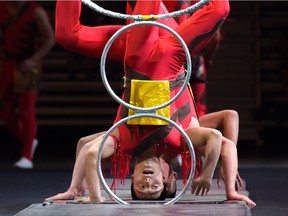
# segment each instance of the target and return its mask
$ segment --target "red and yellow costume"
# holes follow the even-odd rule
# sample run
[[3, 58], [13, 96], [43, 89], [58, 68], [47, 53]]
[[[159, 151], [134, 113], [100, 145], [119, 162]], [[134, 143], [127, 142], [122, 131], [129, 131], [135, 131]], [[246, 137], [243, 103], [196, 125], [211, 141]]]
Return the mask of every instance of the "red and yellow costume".
[[[31, 161], [32, 144], [37, 132], [37, 127], [35, 115], [35, 107], [37, 96], [39, 78], [41, 71], [40, 65], [32, 70], [34, 71], [26, 75], [22, 73], [17, 66], [24, 60], [31, 57], [35, 49], [36, 44], [35, 43], [38, 32], [34, 17], [35, 9], [40, 6], [36, 3], [28, 1], [25, 4], [18, 15], [11, 16], [7, 9], [4, 1], [0, 1], [0, 6], [1, 10], [0, 17], [0, 24], [1, 26], [0, 37], [0, 103], [1, 117], [3, 120], [6, 127], [15, 135], [19, 138], [23, 145], [22, 155]], [[19, 108], [19, 118], [16, 110], [17, 104]]]

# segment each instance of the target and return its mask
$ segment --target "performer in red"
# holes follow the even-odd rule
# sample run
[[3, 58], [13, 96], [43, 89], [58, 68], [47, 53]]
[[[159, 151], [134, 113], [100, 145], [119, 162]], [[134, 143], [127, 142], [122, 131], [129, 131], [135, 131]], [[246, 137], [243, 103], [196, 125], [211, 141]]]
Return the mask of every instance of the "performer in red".
[[[37, 124], [35, 116], [35, 109], [38, 92], [38, 88], [41, 72], [41, 60], [50, 50], [53, 46], [55, 42], [53, 30], [46, 13], [39, 4], [29, 1], [1, 1], [0, 4], [1, 11], [0, 16], [0, 23], [1, 27], [0, 32], [0, 87], [1, 117], [4, 122], [5, 127], [15, 135], [20, 141], [23, 146], [20, 160], [15, 163], [15, 166], [22, 168], [33, 168], [32, 162], [34, 151], [38, 143], [36, 138], [37, 130]], [[39, 39], [39, 33], [43, 37]]]
[[[132, 95], [139, 93], [137, 85], [141, 85], [141, 90], [146, 89], [154, 81], [159, 81], [158, 85], [165, 86], [158, 96], [164, 95], [170, 98], [177, 94], [183, 81], [186, 58], [183, 48], [179, 42], [172, 34], [160, 35], [158, 27], [144, 26], [133, 27], [114, 43], [109, 53], [108, 58], [125, 60], [125, 86], [122, 98], [127, 102], [134, 99]], [[183, 127], [195, 147], [205, 155], [204, 168], [200, 175], [192, 182], [192, 193], [204, 195], [210, 190], [211, 181], [221, 149], [222, 136], [218, 131], [208, 128], [203, 128], [199, 126], [191, 95], [186, 91], [185, 99], [180, 97], [176, 102], [170, 105], [169, 117]], [[56, 9], [56, 35], [59, 42], [67, 48], [87, 55], [100, 56], [106, 43], [115, 30], [121, 27], [113, 26], [101, 26], [92, 28], [80, 25], [79, 18], [81, 7], [80, 2], [66, 2], [58, 1]], [[124, 124], [115, 129], [106, 142], [101, 157], [106, 158], [115, 153], [114, 145], [119, 142], [117, 151], [124, 150], [131, 154], [131, 146], [142, 145], [138, 143], [158, 145], [162, 148], [181, 148], [181, 134], [172, 126], [158, 125], [153, 122], [147, 123], [144, 117], [144, 125], [130, 123]], [[229, 11], [229, 1], [212, 1], [201, 9], [196, 11], [192, 16], [175, 29], [189, 47], [192, 55], [198, 52], [211, 38], [224, 21]], [[87, 147], [86, 151], [81, 151], [74, 170], [73, 177], [77, 176], [73, 186], [80, 185], [86, 173], [90, 196], [87, 202], [103, 202], [97, 171], [95, 165], [97, 160], [99, 147], [102, 138], [91, 141]], [[140, 153], [134, 169], [134, 176], [132, 180], [135, 190], [142, 188], [143, 182], [147, 181], [146, 173], [153, 175], [158, 185], [154, 185], [154, 194], [144, 198], [155, 198], [163, 189], [162, 175], [159, 171], [159, 161], [157, 151], [150, 149]], [[222, 148], [226, 188], [227, 199], [245, 200], [250, 207], [255, 207], [254, 203], [248, 197], [238, 194], [235, 189], [235, 182], [237, 170], [237, 156], [235, 144], [224, 144]], [[137, 1], [133, 14], [159, 14], [161, 1]], [[120, 105], [115, 122], [128, 115], [128, 110]], [[135, 100], [131, 102], [137, 104], [140, 100]], [[161, 136], [154, 136], [159, 131]], [[138, 99], [142, 94], [134, 96]], [[148, 102], [144, 98], [141, 103]], [[168, 80], [168, 94], [166, 89]], [[142, 80], [146, 81], [143, 86]], [[226, 150], [231, 153], [226, 154]], [[83, 167], [85, 163], [85, 173]], [[83, 154], [85, 159], [83, 162]], [[187, 124], [187, 127], [182, 126]]]

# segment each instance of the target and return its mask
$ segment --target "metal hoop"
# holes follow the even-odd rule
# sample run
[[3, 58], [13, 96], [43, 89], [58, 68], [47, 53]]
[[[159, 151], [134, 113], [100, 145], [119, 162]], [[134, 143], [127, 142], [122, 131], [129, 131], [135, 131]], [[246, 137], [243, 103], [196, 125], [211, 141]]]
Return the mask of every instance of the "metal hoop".
[[191, 169], [189, 176], [187, 180], [187, 183], [176, 197], [169, 201], [164, 203], [164, 205], [168, 205], [173, 204], [183, 196], [191, 182], [193, 177], [195, 173], [196, 163], [196, 159], [194, 149], [191, 141], [188, 136], [182, 128], [173, 121], [172, 120], [162, 116], [149, 113], [139, 113], [141, 114], [136, 114], [132, 116], [126, 116], [128, 117], [122, 119], [112, 126], [107, 132], [103, 138], [102, 142], [100, 146], [99, 151], [97, 162], [97, 170], [99, 177], [101, 183], [105, 190], [114, 200], [120, 204], [131, 204], [127, 202], [118, 197], [117, 195], [113, 193], [107, 184], [103, 176], [102, 170], [101, 167], [101, 159], [102, 151], [106, 141], [113, 130], [114, 130], [120, 125], [128, 121], [128, 120], [140, 117], [148, 117], [157, 118], [167, 122], [173, 125], [184, 137], [189, 149], [191, 156], [191, 160], [192, 164]]
[[[103, 83], [109, 93], [116, 101], [124, 106], [129, 108], [135, 110], [143, 112], [154, 112], [159, 109], [163, 108], [169, 105], [175, 101], [184, 91], [187, 86], [187, 83], [188, 85], [191, 74], [191, 68], [192, 62], [191, 60], [189, 51], [187, 46], [184, 41], [179, 35], [178, 33], [171, 28], [161, 23], [160, 23], [153, 21], [145, 21], [141, 22], [135, 22], [125, 26], [117, 31], [109, 40], [106, 45], [103, 51], [100, 64], [101, 78], [102, 76]], [[161, 27], [165, 29], [171, 33], [178, 39], [182, 46], [186, 55], [187, 63], [187, 71], [188, 71], [183, 84], [181, 88], [177, 94], [172, 98], [168, 101], [160, 105], [148, 108], [138, 107], [130, 104], [121, 99], [113, 90], [109, 84], [106, 75], [105, 67], [107, 56], [109, 49], [116, 38], [122, 33], [128, 29], [140, 25], [152, 25]]]
[[129, 15], [111, 11], [103, 8], [98, 5], [90, 0], [81, 0], [82, 4], [83, 3], [95, 11], [101, 14], [116, 18], [123, 19], [131, 19], [140, 21], [143, 20], [157, 20], [167, 18], [177, 17], [182, 15], [184, 14], [191, 13], [209, 3], [212, 0], [201, 0], [198, 2], [185, 9], [183, 9], [169, 13], [164, 14], [152, 15]]

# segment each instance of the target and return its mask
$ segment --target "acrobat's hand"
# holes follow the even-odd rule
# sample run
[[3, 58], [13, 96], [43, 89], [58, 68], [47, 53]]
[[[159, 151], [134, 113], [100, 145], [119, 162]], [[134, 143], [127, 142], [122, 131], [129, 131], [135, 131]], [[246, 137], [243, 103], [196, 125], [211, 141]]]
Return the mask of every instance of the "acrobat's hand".
[[[219, 169], [217, 176], [217, 184], [219, 189], [221, 186], [221, 179], [224, 183], [225, 185], [225, 177], [222, 166]], [[239, 174], [239, 172], [237, 172], [237, 174], [235, 182], [235, 190], [238, 191], [240, 186], [241, 188], [243, 185], [243, 181]]]
[[221, 165], [217, 174], [217, 185], [219, 189], [221, 186], [221, 179], [225, 184], [225, 181], [223, 169]]
[[235, 188], [238, 192], [239, 188], [239, 187], [243, 187], [243, 181], [241, 177], [240, 176], [239, 172], [237, 172], [236, 180], [235, 184]]
[[97, 204], [105, 202], [106, 199], [103, 197], [100, 198], [95, 200], [91, 200], [90, 197], [82, 197], [78, 199], [76, 199], [76, 202], [83, 203], [93, 203]]
[[196, 178], [195, 178], [192, 183], [191, 188], [191, 193], [198, 196], [199, 195], [204, 196], [205, 194], [206, 196], [209, 191], [212, 184], [212, 179], [205, 179], [200, 176]]
[[37, 62], [32, 58], [28, 58], [30, 59], [26, 59], [21, 62], [18, 66], [19, 70], [24, 74], [31, 73], [29, 72], [34, 72], [34, 68], [37, 66]]

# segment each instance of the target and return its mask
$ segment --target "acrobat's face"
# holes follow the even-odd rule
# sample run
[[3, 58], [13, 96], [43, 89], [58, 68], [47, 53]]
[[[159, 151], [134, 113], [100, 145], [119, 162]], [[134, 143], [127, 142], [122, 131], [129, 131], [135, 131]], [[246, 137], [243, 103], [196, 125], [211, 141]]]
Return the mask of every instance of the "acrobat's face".
[[135, 194], [136, 195], [138, 199], [152, 199], [150, 200], [156, 199], [160, 196], [163, 190], [164, 186], [164, 178], [159, 162], [151, 160], [146, 160], [148, 161], [145, 161], [135, 165], [134, 169], [134, 173], [131, 177], [131, 181], [133, 185]]

